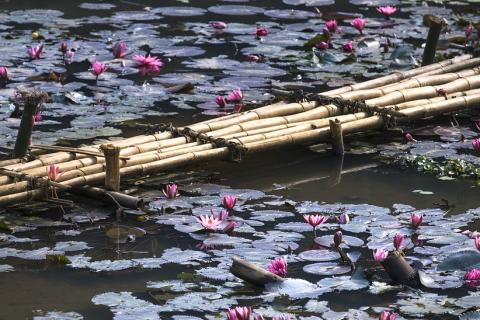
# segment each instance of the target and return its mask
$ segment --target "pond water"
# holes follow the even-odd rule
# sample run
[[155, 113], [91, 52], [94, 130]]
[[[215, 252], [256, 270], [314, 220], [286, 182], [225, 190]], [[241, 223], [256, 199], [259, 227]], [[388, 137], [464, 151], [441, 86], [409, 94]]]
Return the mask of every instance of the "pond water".
[[[5, 209], [0, 218], [0, 319], [225, 319], [228, 308], [247, 305], [267, 319], [282, 315], [291, 319], [377, 319], [384, 309], [398, 313], [397, 319], [480, 319], [480, 294], [474, 283], [467, 287], [463, 279], [466, 270], [480, 266], [480, 255], [468, 230], [479, 231], [480, 217], [477, 182], [455, 174], [415, 168], [398, 165], [397, 160], [416, 155], [433, 159], [466, 161], [476, 168], [479, 164], [469, 139], [478, 135], [470, 113], [459, 118], [460, 125], [452, 128], [449, 117], [435, 119], [435, 124], [421, 122], [409, 124], [419, 143], [404, 143], [402, 137], [357, 136], [347, 140], [347, 153], [342, 161], [323, 146], [285, 149], [246, 157], [242, 163], [214, 161], [124, 183], [125, 187], [152, 201], [148, 206], [150, 214], [138, 216], [133, 212], [116, 219], [111, 208], [77, 197], [73, 208], [39, 203]], [[245, 110], [269, 103], [275, 95], [271, 89], [301, 89], [307, 92], [318, 92], [417, 65], [427, 28], [423, 25], [423, 14], [441, 15], [449, 20], [449, 30], [441, 40], [463, 37], [468, 21], [475, 22], [479, 7], [472, 1], [418, 2], [414, 1], [246, 0], [230, 1], [75, 1], [0, 1], [0, 65], [9, 68], [9, 80], [0, 92], [0, 148], [12, 148], [20, 119], [11, 117], [17, 89], [40, 88], [53, 97], [44, 105], [33, 135], [34, 143], [72, 145], [103, 142], [143, 133], [138, 124], [166, 122], [182, 125], [234, 112], [233, 104], [219, 109], [214, 98], [241, 87]], [[422, 286], [412, 287], [392, 283], [373, 258], [373, 249], [393, 250], [393, 238], [398, 232], [407, 236], [404, 250], [408, 261], [422, 269]], [[288, 260], [287, 281], [261, 289], [243, 283], [228, 272], [233, 255], [265, 267], [277, 256]], [[236, 195], [237, 202], [228, 219], [238, 224], [232, 233], [204, 233], [194, 217], [220, 211], [224, 195]], [[342, 31], [333, 36], [334, 49], [324, 52], [304, 47], [306, 42], [322, 31], [326, 20], [337, 18]], [[130, 56], [147, 53], [160, 57], [165, 64], [159, 73], [141, 75]], [[358, 267], [353, 273], [332, 247], [334, 232], [343, 231], [343, 247]], [[310, 226], [304, 222], [303, 214], [323, 214], [331, 219], [318, 227], [315, 237]], [[127, 58], [114, 60], [110, 49], [119, 41], [127, 43]], [[162, 190], [169, 181], [178, 184], [180, 196], [172, 200], [165, 199]], [[390, 19], [383, 18], [374, 8], [389, 4], [401, 9]], [[88, 70], [92, 61], [105, 62], [108, 68], [97, 80]], [[362, 36], [348, 23], [359, 14], [368, 20]], [[40, 59], [28, 59], [27, 46], [45, 45]], [[409, 226], [412, 213], [422, 214], [423, 222], [415, 231]], [[354, 40], [355, 56], [343, 52], [342, 46], [348, 39]], [[63, 40], [75, 55], [66, 59], [58, 49]], [[256, 24], [268, 29], [269, 35], [255, 39]], [[219, 31], [208, 25], [213, 21], [225, 21], [229, 27]], [[170, 89], [188, 83], [194, 86], [193, 93]], [[338, 224], [334, 217], [347, 213], [350, 223]], [[396, 45], [387, 54], [382, 50], [387, 38]], [[461, 53], [452, 49], [438, 52], [446, 56]], [[246, 61], [247, 55], [256, 55], [258, 62]]]

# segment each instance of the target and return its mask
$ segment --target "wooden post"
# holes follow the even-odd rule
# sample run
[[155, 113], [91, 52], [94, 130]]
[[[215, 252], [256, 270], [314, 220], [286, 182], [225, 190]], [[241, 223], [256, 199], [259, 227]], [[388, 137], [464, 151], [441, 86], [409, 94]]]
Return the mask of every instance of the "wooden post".
[[343, 133], [342, 126], [341, 122], [337, 119], [334, 120], [336, 121], [330, 120], [329, 122], [330, 126], [331, 142], [334, 154], [339, 155], [344, 155], [344, 150]]
[[395, 251], [387, 257], [381, 264], [392, 280], [400, 283], [407, 284], [418, 284], [418, 272], [414, 269], [408, 263], [402, 255], [396, 251]]
[[105, 156], [106, 175], [105, 176], [105, 185], [106, 189], [119, 192], [120, 188], [120, 150], [122, 149], [111, 144], [102, 145], [101, 148]]
[[437, 45], [440, 35], [441, 31], [444, 26], [444, 20], [437, 17], [432, 17], [430, 21], [430, 28], [427, 37], [426, 44], [424, 50], [422, 61], [422, 67], [433, 63], [434, 61]]
[[34, 117], [37, 110], [38, 106], [46, 100], [48, 96], [45, 92], [39, 91], [28, 91], [26, 92], [21, 92], [22, 99], [24, 103], [23, 113], [14, 148], [14, 152], [13, 156], [17, 158], [19, 157], [23, 157], [27, 154], [28, 148], [31, 143], [31, 137], [34, 125]]

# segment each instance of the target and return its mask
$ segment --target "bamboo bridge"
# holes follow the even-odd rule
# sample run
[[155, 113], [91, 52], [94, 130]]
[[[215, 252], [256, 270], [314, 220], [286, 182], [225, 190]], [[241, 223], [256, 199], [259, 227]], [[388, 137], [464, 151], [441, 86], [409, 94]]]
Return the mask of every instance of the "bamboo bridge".
[[[308, 145], [331, 141], [335, 149], [342, 148], [342, 136], [350, 134], [383, 128], [393, 124], [466, 109], [480, 105], [480, 59], [467, 54], [458, 57], [415, 69], [395, 73], [375, 79], [310, 96], [308, 100], [289, 103], [285, 102], [277, 103], [240, 113], [233, 114], [179, 128], [169, 125], [159, 125], [156, 132], [117, 141], [104, 145], [94, 145], [77, 149], [47, 146], [31, 146], [42, 150], [41, 154], [33, 152], [33, 156], [0, 161], [0, 207], [46, 197], [46, 187], [67, 191], [85, 186], [106, 185], [108, 189], [118, 191], [120, 177], [137, 176], [156, 173], [197, 162], [214, 159], [228, 159], [239, 161], [248, 154], [291, 145]], [[48, 180], [47, 170], [49, 165], [57, 165], [63, 174], [57, 181]]]

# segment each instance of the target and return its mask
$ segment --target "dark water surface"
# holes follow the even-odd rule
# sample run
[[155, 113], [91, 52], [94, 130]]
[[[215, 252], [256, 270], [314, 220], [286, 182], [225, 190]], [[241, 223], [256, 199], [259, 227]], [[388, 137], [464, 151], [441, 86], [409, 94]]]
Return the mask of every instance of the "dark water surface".
[[[146, 219], [126, 218], [116, 222], [110, 208], [83, 200], [80, 206], [66, 211], [75, 222], [62, 220], [59, 207], [38, 207], [32, 212], [9, 210], [2, 217], [15, 232], [0, 235], [0, 274], [0, 319], [225, 319], [226, 309], [238, 305], [250, 305], [269, 319], [275, 315], [290, 314], [297, 319], [377, 319], [381, 309], [395, 310], [401, 319], [478, 319], [478, 290], [465, 288], [462, 278], [465, 270], [448, 270], [435, 279], [437, 288], [386, 287], [389, 278], [367, 279], [360, 273], [345, 272], [318, 274], [304, 267], [318, 261], [301, 255], [306, 250], [332, 250], [315, 242], [310, 228], [303, 222], [302, 213], [349, 214], [353, 222], [342, 227], [333, 222], [319, 228], [317, 236], [331, 235], [340, 228], [361, 245], [349, 243], [348, 252], [360, 252], [359, 269], [373, 267], [372, 248], [391, 247], [391, 239], [396, 232], [412, 235], [408, 220], [411, 212], [422, 212], [425, 223], [419, 231], [420, 244], [408, 244], [407, 256], [422, 263], [431, 276], [437, 275], [436, 268], [451, 252], [474, 248], [473, 241], [460, 231], [478, 229], [480, 214], [477, 183], [465, 180], [439, 180], [434, 176], [378, 161], [378, 152], [356, 152], [359, 143], [368, 142], [370, 138], [356, 138], [348, 143], [349, 150], [340, 168], [338, 157], [300, 147], [249, 156], [241, 164], [213, 161], [127, 183], [148, 198], [161, 198], [163, 185], [171, 181], [179, 184], [181, 196], [174, 202], [153, 202], [151, 209], [167, 208], [166, 215], [152, 215]], [[324, 18], [316, 16], [313, 7], [289, 5], [280, 1], [90, 1], [13, 0], [0, 2], [0, 62], [11, 69], [12, 81], [0, 93], [0, 147], [12, 147], [19, 120], [11, 119], [8, 100], [19, 85], [40, 87], [54, 96], [54, 102], [47, 103], [34, 135], [34, 142], [75, 145], [140, 134], [137, 123], [173, 122], [179, 126], [232, 112], [218, 108], [212, 99], [237, 87], [244, 89], [246, 109], [270, 102], [272, 86], [279, 88], [301, 87], [306, 91], [319, 91], [386, 73], [394, 69], [414, 67], [411, 57], [419, 59], [427, 30], [422, 24], [422, 14], [430, 13], [452, 18], [450, 35], [462, 35], [464, 26], [452, 19], [453, 13], [464, 12], [465, 18], [474, 20], [479, 5], [466, 2], [418, 3], [407, 1], [317, 1]], [[234, 254], [264, 266], [276, 256], [288, 256], [290, 277], [306, 280], [319, 286], [302, 295], [306, 283], [261, 291], [230, 277], [227, 269]], [[359, 48], [359, 61], [313, 65], [309, 50], [303, 49], [303, 43], [321, 31], [326, 17], [344, 17], [343, 33], [334, 38], [338, 46], [347, 38], [359, 43], [373, 38], [375, 50]], [[212, 206], [218, 213], [222, 195], [235, 194], [239, 199], [234, 215], [242, 224], [231, 238], [187, 232], [195, 222], [191, 215], [207, 214]], [[159, 75], [142, 77], [127, 61], [125, 67], [113, 61], [108, 49], [116, 40], [125, 40], [131, 53], [144, 53], [147, 46], [167, 62]], [[45, 39], [45, 57], [33, 62], [26, 60], [25, 47], [32, 44], [31, 32], [38, 31]], [[118, 223], [126, 228], [141, 227], [147, 234], [129, 240], [107, 236], [107, 230]], [[397, 60], [382, 54], [378, 47], [387, 37], [410, 48]], [[375, 12], [376, 5], [395, 4], [402, 10], [395, 15], [393, 27]], [[77, 50], [75, 60], [66, 68], [57, 49], [62, 38]], [[101, 76], [97, 84], [87, 70], [93, 60], [106, 61], [110, 72]], [[359, 13], [367, 18], [366, 36], [359, 37], [347, 22]], [[192, 82], [196, 93], [166, 93], [168, 85]], [[67, 255], [72, 263], [65, 266], [46, 261], [45, 252]], [[266, 25], [272, 33], [262, 41], [254, 39], [255, 24]], [[174, 16], [160, 7], [196, 7], [183, 16]], [[218, 20], [231, 24], [224, 33], [214, 32], [206, 23]], [[244, 56], [249, 53], [265, 54], [267, 63], [245, 63]], [[212, 8], [217, 5], [246, 5], [251, 15], [238, 15], [237, 8]], [[64, 83], [44, 79], [52, 71], [66, 76]], [[68, 241], [81, 248], [70, 251], [55, 246]], [[295, 19], [287, 14], [290, 9], [302, 10]], [[459, 316], [467, 310], [473, 312], [471, 318]], [[336, 55], [346, 58], [337, 46]], [[72, 101], [72, 93], [80, 95]], [[394, 141], [401, 146], [401, 137]]]

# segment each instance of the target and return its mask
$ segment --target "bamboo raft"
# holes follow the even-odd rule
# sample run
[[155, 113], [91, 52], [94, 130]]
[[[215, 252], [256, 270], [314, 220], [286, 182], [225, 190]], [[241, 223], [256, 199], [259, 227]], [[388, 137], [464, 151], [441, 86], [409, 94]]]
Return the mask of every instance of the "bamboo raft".
[[474, 107], [480, 104], [480, 59], [466, 54], [445, 61], [402, 72], [396, 72], [383, 77], [325, 92], [308, 101], [291, 103], [283, 102], [194, 124], [183, 128], [160, 126], [161, 131], [112, 142], [107, 145], [94, 145], [77, 149], [68, 148], [56, 149], [49, 146], [32, 146], [42, 150], [43, 154], [36, 155], [34, 159], [19, 158], [0, 161], [0, 206], [6, 206], [45, 197], [45, 185], [49, 185], [47, 167], [55, 163], [64, 174], [54, 183], [60, 191], [78, 187], [104, 184], [118, 192], [118, 181], [111, 181], [115, 174], [122, 177], [151, 174], [197, 162], [215, 159], [229, 159], [239, 160], [247, 154], [293, 145], [308, 145], [340, 139], [345, 135], [383, 128], [392, 123], [424, 118]]

